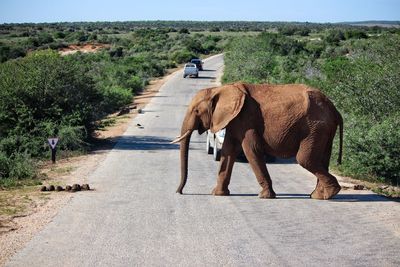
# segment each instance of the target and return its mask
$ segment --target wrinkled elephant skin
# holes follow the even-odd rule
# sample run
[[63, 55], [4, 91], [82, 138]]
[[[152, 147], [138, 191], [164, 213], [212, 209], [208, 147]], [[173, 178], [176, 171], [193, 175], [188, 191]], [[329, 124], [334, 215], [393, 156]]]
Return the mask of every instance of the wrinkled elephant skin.
[[221, 159], [217, 182], [212, 194], [220, 196], [230, 194], [229, 185], [233, 166], [237, 155], [243, 150], [262, 190], [259, 195], [260, 198], [276, 198], [264, 159], [265, 154], [286, 158], [295, 156], [298, 163], [317, 177], [317, 184], [315, 189], [311, 194], [311, 198], [318, 199], [329, 199], [336, 195], [341, 189], [335, 177], [329, 173], [329, 163], [331, 155], [333, 140], [339, 125], [340, 141], [338, 162], [341, 163], [343, 137], [343, 122], [340, 114], [330, 100], [318, 90], [301, 84], [275, 85], [258, 85], [239, 83], [235, 83], [218, 87], [203, 89], [194, 96], [189, 106], [181, 128], [181, 137], [174, 142], [180, 142], [181, 168], [181, 182], [176, 192], [181, 193], [186, 183], [188, 174], [188, 153], [191, 133], [196, 130], [201, 134], [209, 129], [214, 133], [226, 127], [226, 134], [221, 153]]

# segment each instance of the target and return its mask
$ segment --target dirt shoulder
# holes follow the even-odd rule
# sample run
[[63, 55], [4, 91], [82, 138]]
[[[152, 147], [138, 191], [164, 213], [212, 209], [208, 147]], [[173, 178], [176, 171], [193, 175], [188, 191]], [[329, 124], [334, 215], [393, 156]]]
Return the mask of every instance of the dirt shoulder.
[[[27, 242], [46, 225], [51, 221], [61, 208], [71, 200], [75, 194], [81, 194], [85, 191], [73, 193], [65, 192], [40, 192], [40, 186], [28, 186], [22, 188], [11, 190], [0, 190], [0, 266], [4, 265], [8, 259], [20, 249], [24, 247]], [[47, 163], [40, 171], [48, 177], [43, 181], [43, 185], [59, 185], [63, 186], [77, 183], [82, 184], [87, 182], [87, 178], [105, 158], [107, 153], [126, 130], [130, 121], [148, 104], [153, 96], [157, 94], [161, 87], [178, 68], [167, 71], [169, 73], [165, 76], [151, 81], [144, 91], [135, 97], [133, 103], [125, 111], [123, 115], [116, 113], [111, 115], [105, 120], [109, 125], [103, 130], [97, 132], [97, 138], [98, 142], [92, 151], [89, 154], [58, 160], [56, 164]]]

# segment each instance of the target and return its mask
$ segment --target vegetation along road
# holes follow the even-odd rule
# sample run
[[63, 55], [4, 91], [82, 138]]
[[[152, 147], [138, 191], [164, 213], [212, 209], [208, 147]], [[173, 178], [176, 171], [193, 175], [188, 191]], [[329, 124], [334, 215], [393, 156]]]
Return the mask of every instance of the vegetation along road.
[[130, 124], [131, 125], [105, 159], [88, 179], [95, 191], [75, 195], [51, 222], [5, 265], [10, 266], [207, 266], [211, 265], [238, 266], [399, 266], [400, 230], [398, 220], [400, 212], [399, 204], [368, 191], [343, 190], [334, 200], [324, 201], [313, 200], [308, 197], [315, 185], [315, 177], [293, 162], [279, 161], [268, 165], [277, 195], [277, 199], [263, 200], [257, 197], [259, 187], [248, 163], [237, 162], [234, 167], [229, 197], [217, 197], [210, 195], [215, 183], [218, 164], [205, 151], [205, 136], [193, 135], [190, 149], [189, 170], [189, 179], [183, 195], [175, 194], [179, 179], [179, 145], [169, 144], [179, 133], [184, 114], [190, 99], [199, 89], [215, 85], [223, 67], [223, 56], [219, 55], [205, 60], [204, 70], [198, 79], [189, 78], [183, 79], [181, 70], [171, 77], [147, 106]]

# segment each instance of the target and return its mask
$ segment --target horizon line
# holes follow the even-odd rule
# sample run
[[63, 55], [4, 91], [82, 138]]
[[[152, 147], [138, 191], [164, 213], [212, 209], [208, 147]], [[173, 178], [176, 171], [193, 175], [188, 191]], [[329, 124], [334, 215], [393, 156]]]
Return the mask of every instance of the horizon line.
[[139, 22], [191, 22], [208, 23], [231, 22], [259, 23], [291, 23], [314, 24], [341, 24], [362, 23], [385, 23], [400, 24], [400, 20], [387, 20], [383, 19], [381, 20], [377, 19], [350, 21], [325, 22], [298, 21], [290, 21], [278, 20], [272, 21], [264, 20], [266, 21], [260, 20], [172, 20], [174, 19], [168, 20], [155, 20], [150, 19], [146, 20], [97, 20], [93, 21], [89, 20], [83, 21], [56, 21], [34, 22], [1, 22], [0, 25], [9, 24], [44, 24], [67, 23], [116, 23]]

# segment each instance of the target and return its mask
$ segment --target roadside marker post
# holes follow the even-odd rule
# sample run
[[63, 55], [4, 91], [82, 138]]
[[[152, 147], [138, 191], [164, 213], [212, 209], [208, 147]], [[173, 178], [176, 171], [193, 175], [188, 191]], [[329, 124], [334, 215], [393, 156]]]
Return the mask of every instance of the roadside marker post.
[[56, 162], [56, 146], [58, 142], [59, 139], [57, 138], [48, 138], [48, 142], [51, 148], [52, 156], [51, 154], [52, 162], [54, 165]]

